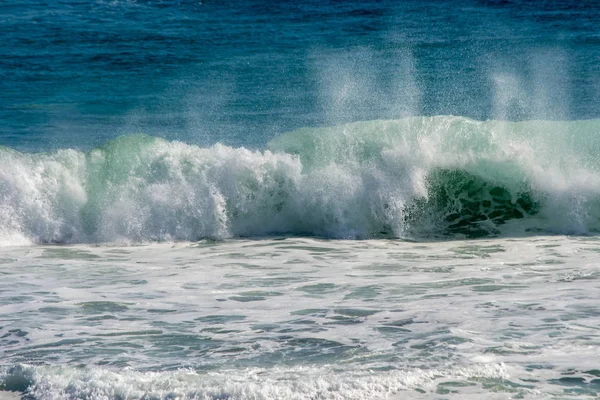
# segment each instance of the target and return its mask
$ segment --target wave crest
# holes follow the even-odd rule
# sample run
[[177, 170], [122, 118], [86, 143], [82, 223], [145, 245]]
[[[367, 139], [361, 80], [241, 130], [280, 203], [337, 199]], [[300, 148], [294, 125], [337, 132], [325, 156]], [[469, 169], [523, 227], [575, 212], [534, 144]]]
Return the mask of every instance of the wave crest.
[[585, 233], [598, 231], [600, 182], [600, 120], [564, 122], [536, 121], [521, 122], [477, 121], [461, 117], [442, 116], [383, 121], [367, 121], [326, 128], [305, 128], [276, 137], [263, 152], [217, 145], [206, 148], [139, 135], [121, 137], [87, 153], [69, 149], [49, 154], [23, 154], [6, 148], [0, 149], [0, 244], [20, 243], [190, 240], [278, 234], [315, 235], [337, 238], [475, 236], [515, 233], [529, 230], [568, 233]]

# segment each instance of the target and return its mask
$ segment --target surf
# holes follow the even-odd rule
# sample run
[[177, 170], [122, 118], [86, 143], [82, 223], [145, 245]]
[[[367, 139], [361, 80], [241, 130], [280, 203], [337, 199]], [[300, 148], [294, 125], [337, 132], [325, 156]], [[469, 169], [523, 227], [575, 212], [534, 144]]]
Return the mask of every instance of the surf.
[[8, 388], [31, 395], [35, 398], [66, 397], [89, 399], [121, 397], [140, 398], [225, 399], [229, 398], [242, 399], [260, 398], [265, 399], [300, 399], [311, 398], [340, 399], [387, 398], [391, 395], [433, 386], [443, 379], [492, 381], [507, 377], [506, 367], [501, 364], [483, 364], [448, 370], [425, 370], [391, 371], [381, 374], [358, 371], [340, 371], [330, 367], [257, 368], [238, 370], [213, 371], [208, 373], [200, 373], [190, 369], [155, 372], [139, 372], [129, 369], [114, 371], [98, 368], [38, 367], [26, 365], [18, 365], [7, 371], [0, 371], [0, 375], [7, 383]]
[[480, 121], [458, 116], [437, 116], [355, 122], [331, 127], [302, 128], [273, 138], [262, 151], [216, 144], [208, 148], [144, 135], [122, 136], [88, 152], [67, 148], [49, 153], [22, 153], [9, 148], [0, 148], [0, 244], [189, 241], [254, 236], [293, 235], [351, 239], [386, 237], [391, 238], [420, 239], [514, 235], [529, 232], [579, 234], [596, 233], [600, 227], [600, 120], [564, 121]]

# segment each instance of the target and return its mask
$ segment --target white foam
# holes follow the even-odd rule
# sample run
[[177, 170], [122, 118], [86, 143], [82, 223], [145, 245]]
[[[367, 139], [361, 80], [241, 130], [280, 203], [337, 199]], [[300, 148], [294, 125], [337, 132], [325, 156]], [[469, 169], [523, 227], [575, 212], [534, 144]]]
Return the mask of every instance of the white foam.
[[[535, 214], [512, 225], [514, 231], [534, 229], [566, 233], [586, 233], [600, 228], [600, 166], [597, 161], [598, 145], [593, 139], [600, 128], [599, 121], [550, 122], [536, 121], [514, 123], [495, 121], [476, 121], [461, 117], [439, 116], [386, 121], [367, 121], [330, 128], [303, 129], [280, 136], [268, 145], [269, 150], [259, 151], [217, 145], [205, 148], [143, 136], [122, 137], [86, 154], [73, 150], [63, 150], [50, 154], [23, 154], [5, 149], [0, 150], [0, 245], [58, 242], [63, 243], [170, 241], [279, 234], [318, 235], [336, 238], [369, 238], [384, 232], [395, 237], [442, 234], [446, 216], [453, 214], [470, 215], [461, 201], [480, 202], [490, 197], [488, 191], [497, 186], [508, 190], [513, 206], [524, 192], [538, 208]], [[469, 194], [467, 189], [457, 189], [451, 175], [437, 177], [444, 182], [435, 182], [435, 172], [442, 169], [462, 173], [469, 179], [480, 179], [485, 193]], [[446, 204], [426, 203], [434, 190], [447, 192]], [[502, 228], [488, 220], [480, 223], [480, 228], [497, 233]]]
[[138, 372], [131, 370], [116, 371], [99, 368], [87, 368], [81, 369], [57, 367], [38, 367], [22, 366], [11, 369], [11, 379], [31, 380], [27, 393], [38, 399], [56, 399], [75, 398], [85, 400], [93, 400], [127, 398], [186, 399], [258, 399], [265, 400], [346, 399], [351, 400], [384, 399], [391, 395], [416, 389], [423, 391], [435, 391], [436, 383], [447, 380], [505, 379], [507, 375], [503, 364], [490, 365], [477, 365], [449, 370], [371, 372], [367, 370], [337, 372], [331, 367], [303, 367], [262, 369], [258, 368], [201, 373], [190, 370], [183, 370], [171, 372]]
[[[295, 238], [124, 246], [43, 246], [4, 249], [0, 265], [0, 319], [7, 322], [0, 327], [4, 367], [30, 360], [54, 366], [24, 366], [2, 374], [0, 387], [22, 391], [31, 386], [40, 399], [79, 398], [139, 398], [146, 392], [160, 398], [227, 398], [383, 398], [388, 395], [432, 398], [438, 390], [458, 391], [443, 396], [450, 398], [501, 396], [567, 396], [562, 391], [571, 385], [583, 397], [594, 392], [599, 349], [595, 344], [598, 295], [597, 238], [551, 236], [484, 240], [415, 243], [389, 240], [342, 241]], [[195, 369], [166, 371], [185, 366]], [[215, 321], [216, 316], [236, 317]], [[573, 377], [575, 383], [559, 379]]]

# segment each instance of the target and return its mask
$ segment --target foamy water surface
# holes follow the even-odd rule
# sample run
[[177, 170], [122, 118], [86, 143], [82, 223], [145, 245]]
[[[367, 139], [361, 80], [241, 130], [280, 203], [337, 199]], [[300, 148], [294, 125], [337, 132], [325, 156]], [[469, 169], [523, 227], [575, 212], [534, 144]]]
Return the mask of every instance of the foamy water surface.
[[543, 237], [418, 243], [386, 240], [342, 241], [295, 238], [123, 246], [100, 245], [14, 247], [3, 249], [0, 270], [0, 346], [2, 354], [1, 388], [24, 392], [36, 399], [80, 398], [85, 399], [175, 398], [184, 399], [308, 399], [445, 398], [549, 398], [593, 398], [600, 388], [598, 357], [598, 288], [600, 243], [596, 237]]

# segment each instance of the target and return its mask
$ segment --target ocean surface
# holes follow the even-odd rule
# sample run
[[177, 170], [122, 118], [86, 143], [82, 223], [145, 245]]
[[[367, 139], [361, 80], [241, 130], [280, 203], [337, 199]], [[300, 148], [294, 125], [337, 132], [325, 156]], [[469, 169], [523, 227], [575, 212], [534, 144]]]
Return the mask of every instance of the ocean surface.
[[591, 399], [600, 396], [600, 5], [594, 1], [237, 1], [233, 2], [170, 0], [4, 0], [0, 2], [0, 399], [12, 392], [27, 400], [130, 400], [511, 399], [518, 398]]

